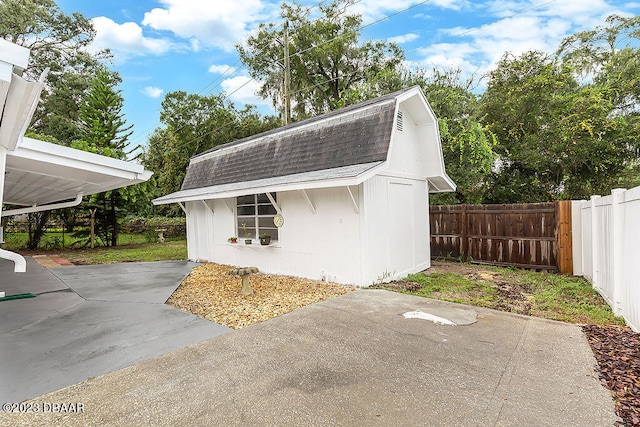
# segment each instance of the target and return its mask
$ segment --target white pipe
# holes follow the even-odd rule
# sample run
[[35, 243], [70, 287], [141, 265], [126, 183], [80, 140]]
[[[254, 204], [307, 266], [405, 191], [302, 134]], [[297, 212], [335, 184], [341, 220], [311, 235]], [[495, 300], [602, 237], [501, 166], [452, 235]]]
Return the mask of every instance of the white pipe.
[[0, 215], [1, 217], [8, 216], [44, 211], [49, 210], [60, 209], [69, 207], [73, 207], [78, 205], [82, 202], [83, 194], [78, 194], [75, 199], [71, 201], [58, 203], [35, 206], [2, 211]]
[[22, 273], [26, 272], [26, 261], [24, 257], [16, 253], [12, 252], [2, 249], [0, 249], [0, 257], [14, 262], [14, 272], [18, 273]]

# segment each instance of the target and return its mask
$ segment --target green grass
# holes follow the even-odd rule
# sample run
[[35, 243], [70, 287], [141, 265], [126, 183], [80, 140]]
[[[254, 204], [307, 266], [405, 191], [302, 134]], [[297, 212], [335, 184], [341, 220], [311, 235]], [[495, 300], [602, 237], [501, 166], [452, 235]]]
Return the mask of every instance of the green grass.
[[[401, 291], [414, 295], [447, 301], [513, 312], [578, 324], [625, 325], [623, 318], [614, 316], [610, 308], [603, 299], [584, 278], [514, 269], [482, 266], [477, 271], [489, 272], [483, 277], [477, 274], [464, 276], [456, 273], [434, 273], [426, 275], [421, 273], [409, 276], [404, 280], [421, 284], [420, 288], [414, 291]], [[389, 290], [398, 290], [398, 288], [389, 286]]]
[[127, 262], [141, 262], [171, 260], [180, 260], [187, 259], [187, 249], [186, 240], [171, 240], [173, 241], [162, 243], [149, 243], [138, 245], [133, 245], [118, 247], [103, 247], [92, 249], [81, 249], [58, 251], [56, 253], [63, 258], [67, 259], [75, 264], [97, 264]]
[[[87, 241], [87, 237], [77, 238], [73, 237], [71, 233], [64, 233], [57, 230], [55, 231], [47, 231], [40, 242], [39, 249], [48, 250], [76, 247], [82, 246]], [[5, 243], [2, 247], [7, 250], [18, 251], [25, 248], [28, 240], [28, 233], [5, 233], [4, 237]], [[118, 235], [118, 245], [123, 245], [142, 244], [149, 243], [149, 237], [144, 234], [126, 234], [122, 233]], [[96, 237], [95, 242], [95, 246], [101, 246], [101, 240]]]
[[[149, 236], [142, 234], [118, 234], [118, 245], [114, 247], [108, 247], [98, 246], [93, 249], [81, 246], [87, 239], [74, 239], [69, 232], [64, 234], [64, 248], [62, 244], [62, 231], [48, 231], [43, 238], [38, 251], [28, 251], [24, 249], [28, 238], [27, 233], [5, 233], [5, 243], [2, 248], [27, 255], [37, 253], [49, 253], [58, 255], [76, 264], [101, 264], [106, 263], [175, 260], [187, 259], [187, 246], [185, 237], [167, 238], [163, 244], [153, 242], [149, 243]], [[101, 243], [97, 239], [96, 244]], [[75, 245], [71, 245], [75, 242], [79, 242]]]
[[460, 303], [469, 304], [486, 307], [493, 307], [496, 300], [497, 302], [497, 291], [491, 287], [490, 283], [468, 280], [468, 279], [453, 273], [435, 273], [430, 275], [418, 274], [409, 276], [406, 280], [418, 283], [422, 285], [422, 289], [410, 293], [420, 296]]

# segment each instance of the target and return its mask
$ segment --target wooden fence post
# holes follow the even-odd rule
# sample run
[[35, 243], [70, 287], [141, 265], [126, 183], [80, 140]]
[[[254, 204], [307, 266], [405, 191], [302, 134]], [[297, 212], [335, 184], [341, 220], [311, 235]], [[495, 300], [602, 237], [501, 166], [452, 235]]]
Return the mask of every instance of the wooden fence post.
[[468, 238], [467, 240], [468, 230], [466, 214], [466, 209], [467, 205], [463, 204], [461, 206], [461, 248], [460, 259], [464, 262], [466, 262], [468, 258]]
[[556, 257], [557, 266], [560, 273], [569, 275], [573, 275], [573, 261], [572, 238], [572, 232], [571, 201], [559, 201], [555, 203], [556, 211], [556, 246], [557, 250]]

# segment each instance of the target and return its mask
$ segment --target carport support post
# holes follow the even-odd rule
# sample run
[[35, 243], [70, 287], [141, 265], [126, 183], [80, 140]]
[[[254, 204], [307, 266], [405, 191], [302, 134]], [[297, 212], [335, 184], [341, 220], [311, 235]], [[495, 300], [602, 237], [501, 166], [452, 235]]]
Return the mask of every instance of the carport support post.
[[[26, 272], [26, 261], [24, 257], [16, 253], [12, 252], [2, 249], [0, 249], [0, 258], [7, 259], [14, 262], [14, 272]], [[0, 213], [2, 209], [4, 186], [5, 179], [7, 148], [0, 143]], [[2, 291], [1, 294], [5, 294]]]
[[90, 213], [91, 217], [90, 218], [90, 241], [91, 249], [94, 249], [94, 241], [95, 235], [94, 231], [95, 227], [95, 216], [96, 208], [92, 208], [94, 209], [90, 209]]

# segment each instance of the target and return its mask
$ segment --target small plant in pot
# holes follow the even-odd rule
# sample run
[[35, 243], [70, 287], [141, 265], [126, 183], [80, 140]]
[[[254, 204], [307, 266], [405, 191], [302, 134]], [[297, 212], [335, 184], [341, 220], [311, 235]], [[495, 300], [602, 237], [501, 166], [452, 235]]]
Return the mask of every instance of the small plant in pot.
[[237, 243], [237, 237], [233, 236], [234, 237], [230, 237], [227, 239], [229, 243]]
[[247, 231], [246, 223], [242, 223], [241, 225], [243, 229], [245, 240], [245, 244], [252, 244], [251, 236], [251, 232]]
[[260, 241], [261, 245], [269, 245], [271, 241], [271, 236], [270, 236], [265, 233], [264, 232], [261, 236], [260, 234]]

